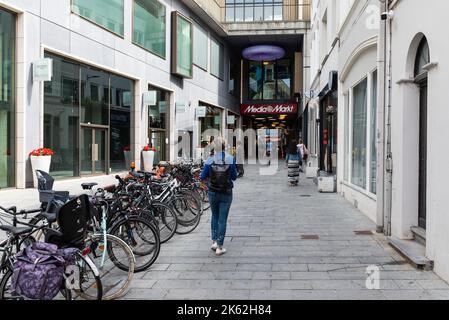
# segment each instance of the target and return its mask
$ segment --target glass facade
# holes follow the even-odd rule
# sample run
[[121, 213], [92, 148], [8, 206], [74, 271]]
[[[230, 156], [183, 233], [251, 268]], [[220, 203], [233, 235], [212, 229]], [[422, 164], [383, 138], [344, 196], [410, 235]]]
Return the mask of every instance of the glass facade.
[[208, 41], [208, 36], [207, 32], [203, 28], [196, 24], [195, 23], [193, 28], [194, 32], [194, 50], [193, 63], [204, 70], [208, 70], [208, 52], [209, 54], [208, 46], [209, 48]]
[[4, 10], [0, 9], [0, 188], [15, 187], [15, 52], [16, 22], [15, 15]]
[[157, 149], [156, 150], [154, 161], [155, 165], [161, 161], [168, 161], [166, 138], [168, 138], [170, 103], [170, 93], [166, 91], [159, 89], [155, 87], [149, 86], [148, 91], [156, 91], [156, 105], [148, 107], [149, 138], [150, 144]]
[[53, 76], [52, 81], [45, 82], [44, 91], [44, 145], [52, 149], [56, 153], [53, 157], [50, 172], [56, 179], [84, 175], [100, 174], [125, 170], [129, 165], [125, 161], [131, 142], [131, 107], [133, 103], [133, 81], [119, 76], [48, 53], [44, 56], [53, 59]]
[[106, 29], [123, 37], [124, 35], [124, 0], [72, 0], [72, 11], [77, 14], [97, 24]]
[[193, 27], [191, 21], [182, 16], [177, 12], [172, 12], [172, 32], [175, 34], [172, 38], [172, 73], [179, 76], [184, 77], [191, 78], [193, 73]]
[[211, 74], [219, 78], [219, 79], [223, 79], [223, 70], [224, 72], [223, 65], [223, 45], [213, 38], [211, 38], [211, 47], [210, 52], [211, 58], [210, 56], [211, 61], [210, 64]]
[[241, 22], [264, 21], [279, 21], [283, 20], [283, 0], [226, 0], [225, 3], [226, 10], [225, 17], [226, 22]]
[[155, 54], [165, 58], [166, 54], [166, 7], [157, 0], [134, 0], [133, 15], [133, 42]]
[[292, 70], [293, 72], [292, 60], [288, 59], [283, 59], [273, 62], [265, 62], [249, 61], [248, 75], [248, 100], [252, 101], [253, 100], [290, 100], [292, 96]]
[[352, 153], [352, 183], [355, 185], [365, 189], [367, 185], [367, 172], [366, 168], [367, 150], [367, 79], [365, 79], [353, 89], [353, 109], [352, 126], [353, 130]]

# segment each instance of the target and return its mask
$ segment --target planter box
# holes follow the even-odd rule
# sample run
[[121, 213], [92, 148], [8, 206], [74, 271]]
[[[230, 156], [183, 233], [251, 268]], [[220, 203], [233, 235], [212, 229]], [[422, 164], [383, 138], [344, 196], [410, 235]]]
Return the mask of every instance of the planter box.
[[142, 151], [142, 155], [144, 167], [144, 171], [147, 172], [152, 172], [153, 170], [154, 157], [155, 153], [154, 151]]
[[49, 174], [51, 162], [51, 156], [30, 156], [31, 163], [32, 167], [33, 177], [33, 184], [36, 189], [38, 185], [37, 181], [37, 177], [35, 173], [37, 169], [45, 172]]
[[322, 193], [332, 193], [336, 192], [336, 177], [335, 175], [331, 175], [325, 172], [321, 171], [319, 172], [318, 181], [318, 191]]

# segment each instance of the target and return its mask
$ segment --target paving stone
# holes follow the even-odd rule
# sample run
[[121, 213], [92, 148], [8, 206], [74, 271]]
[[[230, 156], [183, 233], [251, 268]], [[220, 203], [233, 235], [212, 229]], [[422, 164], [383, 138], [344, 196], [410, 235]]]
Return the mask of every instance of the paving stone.
[[165, 298], [168, 292], [168, 290], [164, 289], [147, 289], [137, 288], [133, 288], [128, 291], [128, 293], [121, 299], [126, 300], [161, 300]]
[[300, 290], [272, 290], [268, 291], [256, 290], [250, 290], [250, 299], [255, 300], [333, 300], [337, 299], [337, 291], [333, 290], [326, 291]]
[[[234, 200], [229, 217], [225, 247], [229, 250], [224, 256], [218, 257], [210, 250], [210, 211], [206, 211], [198, 228], [190, 234], [178, 235], [162, 246], [157, 262], [150, 270], [136, 277], [136, 283], [131, 283], [126, 299], [236, 299], [240, 300], [255, 299], [261, 300], [282, 299], [309, 300], [320, 299], [363, 300], [402, 299], [449, 299], [449, 287], [432, 271], [418, 271], [408, 264], [389, 247], [384, 236], [380, 234], [365, 236], [355, 235], [355, 230], [375, 230], [377, 226], [338, 194], [319, 194], [312, 180], [302, 178], [299, 188], [287, 187], [286, 172], [283, 168], [275, 176], [260, 176], [257, 166], [248, 166], [245, 172], [245, 178], [237, 181], [234, 193]], [[380, 290], [370, 290], [366, 289], [367, 266], [376, 265], [380, 268]], [[319, 240], [303, 240], [300, 235], [319, 235]], [[299, 197], [300, 194], [310, 194], [311, 198]], [[145, 287], [152, 284], [151, 290]], [[270, 184], [270, 192], [266, 191]]]

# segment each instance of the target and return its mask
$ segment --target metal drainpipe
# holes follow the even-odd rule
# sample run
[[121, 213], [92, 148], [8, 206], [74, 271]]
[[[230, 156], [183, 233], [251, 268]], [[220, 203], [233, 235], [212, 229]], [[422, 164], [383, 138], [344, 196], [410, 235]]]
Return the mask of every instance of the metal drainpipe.
[[[392, 67], [391, 63], [392, 53], [392, 22], [390, 18], [388, 21], [388, 55], [387, 72], [388, 83], [387, 100], [388, 102], [386, 110], [386, 150], [385, 173], [385, 206], [384, 229], [384, 234], [390, 237], [391, 233], [391, 225], [392, 203], [392, 191], [393, 169], [393, 161], [391, 143], [391, 121], [392, 87]], [[389, 6], [390, 0], [386, 0], [386, 11], [389, 11]]]
[[[377, 175], [376, 179], [377, 183], [377, 233], [384, 233], [384, 221], [385, 179], [385, 129], [386, 91], [386, 28], [386, 22], [381, 21], [378, 45], [378, 55], [379, 59], [378, 66], [378, 93], [379, 95], [378, 99], [379, 103], [378, 114], [378, 123], [377, 128], [378, 132], [377, 141], [377, 148], [378, 152], [377, 159]], [[386, 12], [386, 0], [379, 0], [381, 12]]]

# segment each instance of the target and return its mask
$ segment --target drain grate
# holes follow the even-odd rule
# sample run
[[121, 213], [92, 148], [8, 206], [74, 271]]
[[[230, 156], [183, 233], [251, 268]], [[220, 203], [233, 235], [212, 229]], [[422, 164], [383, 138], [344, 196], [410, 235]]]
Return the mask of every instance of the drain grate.
[[319, 236], [317, 235], [301, 235], [301, 239], [304, 240], [319, 240]]
[[355, 231], [353, 232], [357, 235], [373, 235], [373, 231], [369, 230], [362, 230], [360, 231]]
[[305, 195], [300, 195], [300, 197], [311, 197], [311, 195], [303, 194]]

